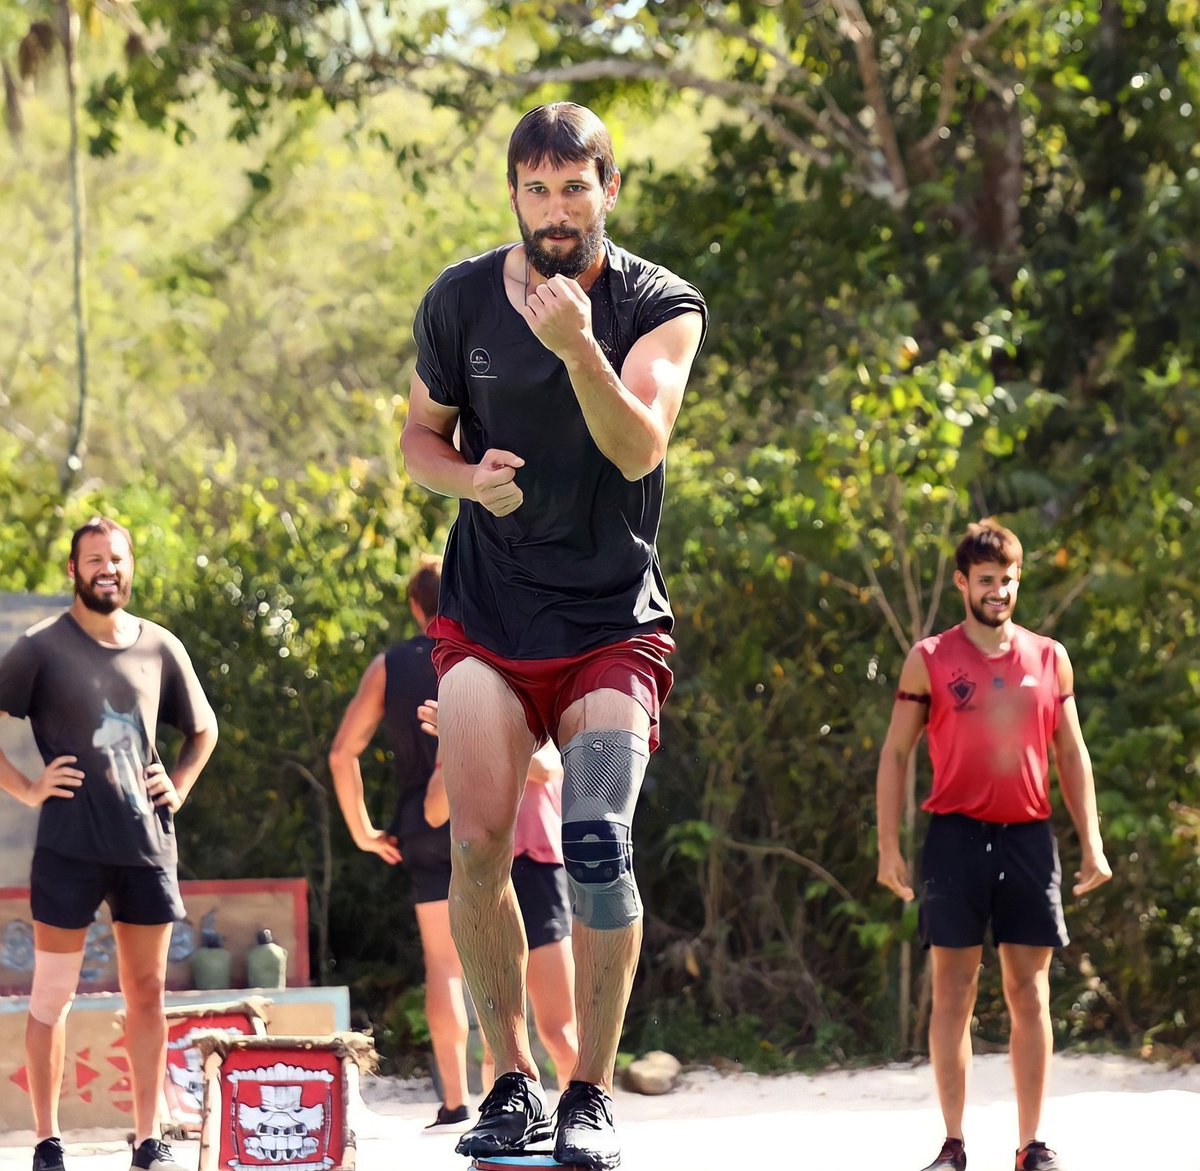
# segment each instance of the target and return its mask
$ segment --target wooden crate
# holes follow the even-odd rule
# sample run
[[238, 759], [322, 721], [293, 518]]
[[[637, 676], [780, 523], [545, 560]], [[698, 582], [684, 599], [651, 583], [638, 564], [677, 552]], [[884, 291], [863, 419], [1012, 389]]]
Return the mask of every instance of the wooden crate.
[[376, 1055], [369, 1039], [358, 1033], [338, 1033], [323, 1037], [234, 1037], [216, 1032], [198, 1035], [194, 1040], [204, 1057], [204, 1105], [199, 1162], [200, 1171], [260, 1171], [352, 1171], [356, 1164], [357, 1118], [363, 1108], [359, 1090], [359, 1073], [375, 1069]]

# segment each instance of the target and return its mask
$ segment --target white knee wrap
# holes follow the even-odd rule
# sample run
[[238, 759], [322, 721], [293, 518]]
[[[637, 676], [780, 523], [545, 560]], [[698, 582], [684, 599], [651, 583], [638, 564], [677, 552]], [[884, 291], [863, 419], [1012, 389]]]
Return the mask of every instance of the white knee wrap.
[[64, 1020], [70, 1009], [78, 983], [83, 959], [83, 952], [61, 953], [36, 950], [34, 971], [29, 1002], [29, 1014], [42, 1024], [52, 1027]]

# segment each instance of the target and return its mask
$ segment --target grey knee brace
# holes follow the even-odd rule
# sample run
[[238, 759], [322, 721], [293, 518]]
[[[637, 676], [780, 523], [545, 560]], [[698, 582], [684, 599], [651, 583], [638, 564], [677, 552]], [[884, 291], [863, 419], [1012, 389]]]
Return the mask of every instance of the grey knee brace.
[[585, 925], [598, 930], [616, 930], [633, 924], [641, 915], [641, 903], [633, 873], [631, 829], [634, 809], [649, 757], [647, 738], [622, 730], [603, 729], [581, 732], [565, 746], [562, 796], [564, 861], [571, 893], [572, 913]]

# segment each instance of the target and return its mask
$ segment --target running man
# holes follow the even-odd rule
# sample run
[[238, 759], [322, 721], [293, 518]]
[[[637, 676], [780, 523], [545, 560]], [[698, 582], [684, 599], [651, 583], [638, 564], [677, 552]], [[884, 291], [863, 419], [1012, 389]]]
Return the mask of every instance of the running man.
[[[65, 1056], [66, 1020], [80, 977], [87, 931], [101, 903], [107, 900], [112, 914], [120, 988], [126, 1007], [125, 1034], [133, 1092], [134, 1170], [183, 1171], [160, 1136], [158, 1112], [166, 1068], [165, 980], [172, 924], [186, 915], [177, 880], [177, 852], [173, 821], [217, 743], [216, 719], [181, 642], [162, 627], [126, 612], [135, 567], [129, 532], [112, 520], [97, 517], [74, 532], [68, 567], [75, 595], [69, 610], [26, 631], [0, 663], [0, 713], [29, 720], [46, 769], [35, 781], [24, 776], [0, 752], [0, 788], [40, 812], [31, 879], [31, 911], [34, 922], [35, 962], [26, 1031], [29, 1088], [37, 1134], [32, 1171], [61, 1171], [64, 1164], [58, 1110]], [[154, 746], [159, 723], [174, 725], [185, 736], [178, 759], [169, 775]]]
[[414, 328], [418, 353], [402, 447], [409, 474], [424, 487], [462, 501], [446, 552], [439, 616], [431, 627], [439, 678], [442, 761], [452, 829], [451, 926], [499, 1076], [458, 1151], [471, 1157], [521, 1149], [551, 1133], [525, 1017], [526, 942], [510, 880], [514, 824], [531, 753], [550, 737], [564, 756], [563, 851], [571, 891], [580, 1057], [558, 1105], [553, 1154], [562, 1163], [604, 1170], [621, 1162], [610, 1098], [614, 1063], [641, 941], [642, 908], [633, 875], [631, 832], [634, 808], [669, 686], [672, 617], [655, 545], [664, 490], [664, 457], [707, 317], [698, 291], [668, 271], [614, 246], [604, 229], [621, 187], [608, 131], [590, 109], [559, 102], [526, 113], [510, 137], [506, 177], [522, 240], [452, 266], [437, 279], [420, 306]]
[[1061, 899], [1061, 868], [1051, 820], [1048, 752], [1053, 748], [1062, 796], [1080, 840], [1082, 858], [1072, 893], [1080, 898], [1112, 878], [1100, 834], [1092, 771], [1076, 708], [1072, 666], [1063, 646], [1013, 623], [1022, 566], [1022, 547], [1014, 534], [991, 521], [971, 525], [956, 549], [955, 584], [964, 598], [964, 622], [915, 645], [904, 664], [877, 775], [878, 881], [907, 901], [914, 897], [907, 864], [900, 851], [899, 830], [908, 760], [923, 730], [927, 730], [933, 774], [932, 792], [921, 808], [932, 815], [920, 862], [922, 936], [931, 953], [933, 987], [928, 1046], [947, 1134], [941, 1152], [924, 1171], [963, 1171], [967, 1164], [962, 1127], [971, 1050], [970, 1030], [986, 928], [990, 919], [1011, 1024], [1010, 1053], [1018, 1110], [1017, 1171], [1060, 1171], [1058, 1157], [1038, 1136], [1052, 1047], [1048, 976], [1053, 951], [1068, 944]]
[[[448, 901], [451, 870], [447, 801], [436, 759], [437, 703], [424, 704], [436, 690], [436, 677], [430, 658], [434, 643], [425, 633], [437, 609], [441, 569], [440, 558], [426, 558], [410, 579], [407, 592], [409, 608], [422, 634], [393, 646], [371, 661], [342, 720], [328, 759], [345, 822], [357, 846], [392, 866], [402, 862], [409, 876], [425, 970], [425, 1011], [443, 1100], [425, 1132], [430, 1135], [464, 1130], [471, 1124], [467, 1098], [467, 1048], [469, 1028], [462, 969], [450, 931]], [[544, 819], [554, 820], [556, 848], [559, 822], [553, 805], [554, 761], [531, 761], [531, 778], [544, 782], [527, 787], [518, 825], [532, 822], [531, 841], [518, 841], [518, 854], [535, 854], [520, 860], [514, 878], [530, 944], [530, 991], [541, 1039], [564, 1077], [572, 1070], [577, 1052], [571, 980], [573, 970], [568, 938], [570, 922], [562, 867], [546, 863]], [[360, 758], [382, 724], [386, 733], [400, 787], [389, 829], [375, 828], [365, 802]]]
[[[554, 1065], [558, 1087], [564, 1090], [578, 1058], [578, 1036], [574, 1002], [574, 963], [570, 942], [571, 920], [567, 879], [563, 862], [561, 801], [563, 770], [561, 757], [552, 741], [547, 741], [532, 756], [514, 828], [512, 880], [528, 945], [527, 981], [529, 1001], [534, 1013], [536, 1031]], [[449, 808], [440, 766], [429, 784], [425, 818], [433, 825], [448, 827]], [[432, 736], [438, 736], [438, 702], [430, 699], [417, 709], [422, 728]], [[488, 1050], [482, 1064], [482, 1081], [486, 1092], [495, 1080], [494, 1060]], [[448, 835], [445, 863], [446, 891], [451, 877]]]

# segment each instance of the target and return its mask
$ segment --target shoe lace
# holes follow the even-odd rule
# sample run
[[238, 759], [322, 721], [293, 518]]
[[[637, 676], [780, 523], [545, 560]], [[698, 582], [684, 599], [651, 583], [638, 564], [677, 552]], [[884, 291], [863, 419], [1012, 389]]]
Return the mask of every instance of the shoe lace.
[[571, 1085], [560, 1101], [557, 1112], [560, 1126], [564, 1127], [602, 1130], [613, 1126], [606, 1095], [598, 1086], [584, 1082], [576, 1082]]
[[502, 1113], [528, 1112], [530, 1107], [530, 1095], [526, 1085], [528, 1079], [518, 1073], [504, 1074], [496, 1080], [491, 1090], [482, 1103], [479, 1111], [481, 1118], [493, 1117]]

